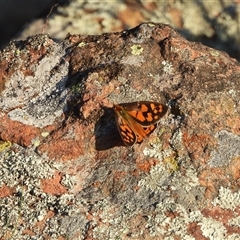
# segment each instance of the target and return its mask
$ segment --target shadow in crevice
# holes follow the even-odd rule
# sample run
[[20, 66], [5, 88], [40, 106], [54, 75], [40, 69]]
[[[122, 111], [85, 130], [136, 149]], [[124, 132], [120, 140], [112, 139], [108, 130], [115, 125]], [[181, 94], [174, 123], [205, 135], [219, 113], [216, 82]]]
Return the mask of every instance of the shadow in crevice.
[[95, 144], [95, 149], [99, 151], [101, 151], [109, 149], [118, 146], [125, 146], [122, 140], [117, 127], [116, 123], [113, 109], [104, 107], [104, 113], [96, 123], [94, 131], [96, 141]]

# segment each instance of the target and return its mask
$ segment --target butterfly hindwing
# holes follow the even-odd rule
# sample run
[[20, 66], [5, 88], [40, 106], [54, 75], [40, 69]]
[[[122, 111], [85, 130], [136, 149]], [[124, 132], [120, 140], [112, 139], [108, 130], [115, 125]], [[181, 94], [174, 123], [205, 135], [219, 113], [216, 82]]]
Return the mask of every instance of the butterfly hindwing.
[[[146, 134], [147, 137], [149, 135], [156, 129], [157, 125], [155, 124], [156, 125], [144, 126], [142, 127]], [[138, 135], [136, 132], [137, 138], [137, 143], [141, 143], [143, 141], [144, 137], [142, 135]]]
[[117, 126], [121, 137], [124, 143], [128, 146], [132, 146], [136, 141], [136, 136], [134, 132], [129, 125], [129, 124], [126, 123], [122, 117], [118, 116], [117, 122]]

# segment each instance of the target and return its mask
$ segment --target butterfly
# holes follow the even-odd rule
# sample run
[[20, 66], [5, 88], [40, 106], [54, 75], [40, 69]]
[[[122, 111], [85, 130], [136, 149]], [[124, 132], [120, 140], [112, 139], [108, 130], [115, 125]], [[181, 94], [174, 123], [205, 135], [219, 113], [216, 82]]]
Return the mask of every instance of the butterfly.
[[114, 109], [116, 119], [116, 123], [118, 127], [119, 132], [123, 141], [127, 146], [131, 146], [136, 143], [142, 143], [143, 139], [154, 131], [157, 126], [157, 122], [164, 116], [167, 111], [168, 107], [165, 105], [157, 102], [145, 101], [138, 101], [140, 102], [135, 102], [118, 104], [114, 105], [113, 109]]

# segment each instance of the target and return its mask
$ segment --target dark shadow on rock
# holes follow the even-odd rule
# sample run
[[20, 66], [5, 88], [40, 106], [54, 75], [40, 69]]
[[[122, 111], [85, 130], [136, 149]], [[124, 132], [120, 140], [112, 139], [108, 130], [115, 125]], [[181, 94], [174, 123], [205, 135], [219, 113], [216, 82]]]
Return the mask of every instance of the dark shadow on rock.
[[183, 112], [182, 112], [179, 104], [178, 101], [182, 96], [180, 93], [180, 95], [173, 99], [169, 100], [168, 106], [169, 104], [171, 115], [172, 113], [175, 119], [179, 119], [182, 122], [184, 120], [185, 116]]
[[113, 109], [104, 107], [104, 113], [96, 123], [94, 132], [96, 140], [95, 145], [95, 149], [99, 151], [107, 150], [116, 146], [125, 146], [122, 140], [117, 127], [116, 123]]

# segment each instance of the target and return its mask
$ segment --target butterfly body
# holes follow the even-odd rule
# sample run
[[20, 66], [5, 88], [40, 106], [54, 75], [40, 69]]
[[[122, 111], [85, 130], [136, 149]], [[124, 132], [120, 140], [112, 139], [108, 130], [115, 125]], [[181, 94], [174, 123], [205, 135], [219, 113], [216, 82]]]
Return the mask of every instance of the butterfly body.
[[157, 123], [160, 119], [167, 111], [168, 107], [165, 105], [160, 103], [147, 101], [138, 101], [140, 102], [124, 103], [115, 105], [114, 108], [116, 118], [116, 122], [118, 127], [119, 132], [123, 141], [127, 146], [131, 146], [135, 143], [141, 143], [145, 137], [152, 133], [156, 129]]

